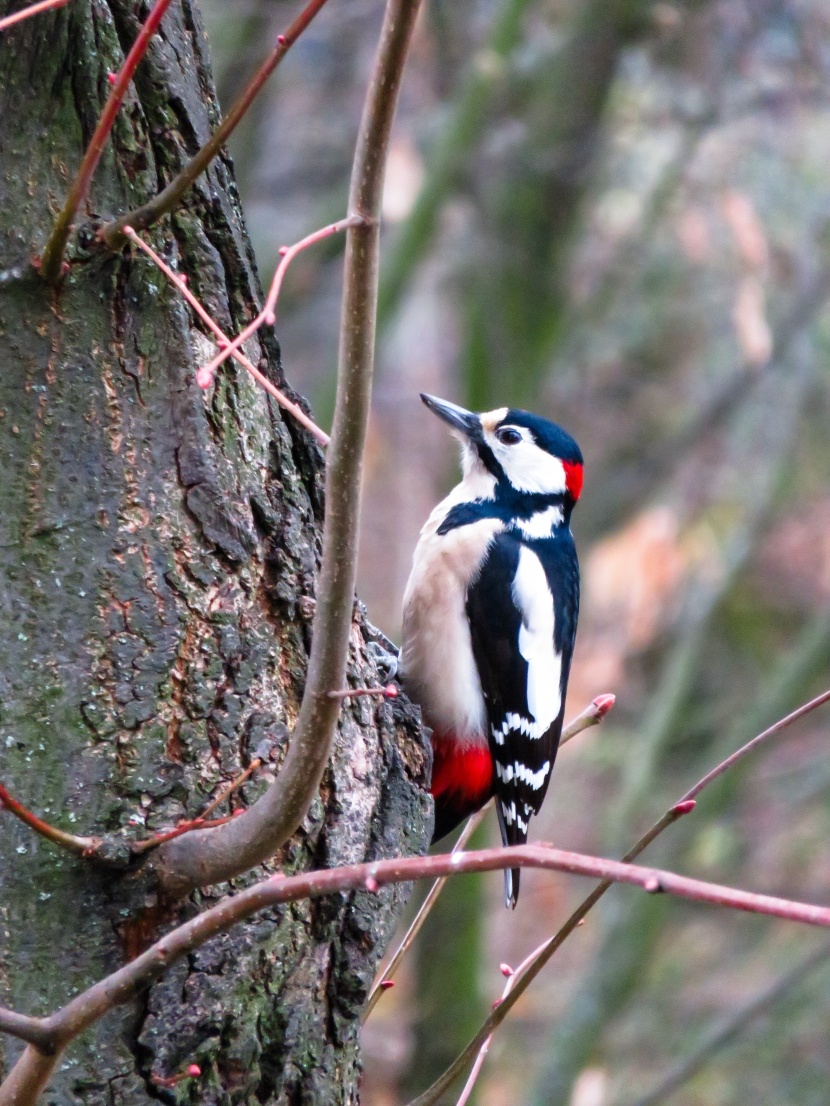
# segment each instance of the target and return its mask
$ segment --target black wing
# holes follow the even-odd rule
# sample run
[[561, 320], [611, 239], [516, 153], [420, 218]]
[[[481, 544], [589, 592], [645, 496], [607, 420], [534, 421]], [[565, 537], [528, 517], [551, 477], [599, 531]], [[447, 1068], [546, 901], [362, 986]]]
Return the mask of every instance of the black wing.
[[[468, 592], [466, 605], [475, 657], [488, 714], [489, 742], [494, 764], [497, 812], [505, 845], [526, 842], [530, 816], [539, 811], [547, 789], [560, 738], [567, 681], [575, 633], [578, 599], [578, 566], [570, 532], [539, 541], [524, 541], [511, 532], [496, 537], [476, 580]], [[507, 903], [514, 905], [518, 894], [518, 870], [507, 874]]]

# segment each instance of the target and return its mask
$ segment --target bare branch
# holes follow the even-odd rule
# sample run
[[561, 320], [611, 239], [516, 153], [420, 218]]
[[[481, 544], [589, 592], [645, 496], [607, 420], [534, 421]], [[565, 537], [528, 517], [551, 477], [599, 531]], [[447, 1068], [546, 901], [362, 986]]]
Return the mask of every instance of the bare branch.
[[[381, 969], [368, 998], [362, 1021], [366, 1020], [386, 988], [384, 986], [394, 975], [401, 962], [413, 943], [446, 884], [446, 877], [442, 877], [433, 884], [403, 938], [385, 967]], [[595, 698], [588, 707], [566, 726], [560, 738], [560, 746], [568, 742], [586, 729], [600, 723], [616, 703], [614, 694], [603, 694]], [[462, 850], [484, 819], [489, 808], [489, 803], [468, 820], [452, 851], [454, 853]]]
[[616, 695], [607, 693], [595, 697], [589, 705], [563, 729], [559, 743], [560, 748], [585, 730], [601, 723], [613, 707], [616, 701]]
[[336, 223], [330, 224], [310, 234], [290, 247], [283, 246], [280, 251], [281, 259], [276, 269], [266, 301], [260, 313], [231, 341], [218, 352], [210, 361], [199, 370], [197, 381], [201, 387], [206, 388], [211, 385], [215, 373], [222, 363], [238, 349], [264, 324], [272, 325], [275, 321], [275, 310], [284, 277], [290, 262], [301, 252], [313, 244], [343, 230], [359, 226], [362, 220], [360, 215], [352, 215]]
[[759, 746], [780, 733], [795, 722], [824, 704], [830, 701], [830, 688], [823, 693], [795, 710], [746, 743], [720, 763], [686, 792], [680, 802], [694, 799], [713, 781]]
[[184, 194], [207, 167], [225, 144], [250, 107], [262, 87], [294, 43], [326, 3], [326, 0], [310, 0], [284, 33], [277, 36], [277, 45], [256, 73], [211, 137], [167, 187], [146, 204], [102, 228], [98, 236], [112, 249], [122, 248], [126, 225], [142, 231], [151, 227], [165, 214], [175, 209]]
[[263, 909], [298, 900], [361, 890], [377, 891], [382, 886], [424, 878], [498, 870], [510, 867], [537, 868], [635, 885], [650, 893], [665, 893], [689, 900], [830, 929], [830, 908], [706, 882], [667, 871], [642, 867], [536, 844], [423, 857], [396, 858], [285, 877], [274, 876], [228, 898], [171, 931], [142, 954], [85, 991], [44, 1022], [54, 1036], [56, 1055], [47, 1058], [30, 1045], [0, 1088], [0, 1106], [19, 1106], [35, 1102], [34, 1083], [21, 1092], [21, 1067], [41, 1089], [50, 1071], [64, 1047], [105, 1013], [125, 1003], [165, 973], [169, 966], [213, 937]]
[[[603, 897], [614, 881], [606, 878], [584, 899], [559, 930], [534, 953], [530, 963], [521, 971], [516, 973], [517, 979], [503, 999], [490, 1013], [474, 1037], [463, 1051], [428, 1089], [411, 1102], [409, 1106], [433, 1106], [447, 1089], [460, 1077], [538, 974], [566, 939], [581, 923], [596, 903]], [[780, 733], [794, 722], [830, 700], [830, 689], [790, 714], [742, 746], [692, 787], [646, 832], [624, 856], [623, 861], [630, 862], [637, 858], [651, 842], [680, 817], [694, 811], [697, 795], [720, 775], [756, 748], [761, 743]]]
[[[434, 881], [400, 943], [385, 967], [381, 969], [371, 990], [361, 1020], [365, 1022], [394, 976], [403, 959], [411, 947], [445, 886], [448, 877], [444, 876]], [[488, 803], [468, 819], [452, 850], [451, 855], [461, 852], [485, 818], [492, 804]]]
[[[123, 234], [146, 254], [182, 294], [199, 317], [216, 337], [221, 346], [230, 346], [230, 341], [209, 313], [189, 289], [183, 276], [172, 269], [135, 231], [131, 226], [127, 225], [123, 227]], [[302, 425], [325, 447], [329, 444], [329, 436], [295, 403], [289, 399], [266, 377], [253, 364], [240, 350], [234, 350], [232, 356], [257, 382], [270, 395]]]
[[68, 0], [40, 0], [40, 2], [31, 5], [7, 16], [0, 19], [0, 31], [3, 31], [16, 24], [45, 11], [59, 8], [68, 3]]
[[49, 284], [56, 284], [62, 274], [64, 252], [76, 214], [85, 197], [121, 104], [137, 67], [170, 4], [170, 0], [156, 0], [118, 74], [64, 205], [57, 219], [44, 251], [40, 265], [41, 276]]
[[0, 1006], [0, 1031], [23, 1040], [32, 1045], [45, 1054], [53, 1054], [56, 1049], [56, 1042], [54, 1032], [48, 1028], [46, 1020], [19, 1014]]
[[328, 695], [343, 686], [354, 599], [363, 454], [368, 419], [374, 360], [380, 209], [389, 138], [401, 80], [420, 0], [388, 0], [377, 54], [363, 112], [353, 166], [348, 213], [357, 220], [347, 231], [337, 393], [331, 445], [328, 452], [322, 564], [318, 584], [311, 653], [305, 690], [297, 722], [279, 776], [262, 798], [240, 817], [216, 830], [192, 832], [160, 848], [152, 860], [161, 885], [168, 894], [182, 894], [194, 887], [234, 877], [272, 855], [299, 826], [317, 789], [329, 756], [341, 703]]
[[81, 837], [59, 829], [40, 819], [21, 803], [12, 797], [5, 787], [0, 783], [0, 808], [5, 808], [34, 832], [57, 845], [72, 852], [87, 855], [93, 853], [101, 843], [101, 839], [94, 837]]

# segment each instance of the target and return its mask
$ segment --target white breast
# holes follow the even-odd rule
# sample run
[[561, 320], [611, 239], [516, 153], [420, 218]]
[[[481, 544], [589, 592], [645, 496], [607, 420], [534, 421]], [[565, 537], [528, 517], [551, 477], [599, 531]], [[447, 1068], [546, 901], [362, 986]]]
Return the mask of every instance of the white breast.
[[459, 487], [433, 511], [423, 530], [414, 554], [413, 567], [404, 597], [402, 644], [399, 671], [406, 691], [421, 707], [426, 724], [439, 731], [454, 731], [459, 739], [476, 744], [487, 742], [486, 714], [481, 685], [474, 659], [465, 602], [468, 584], [478, 573], [492, 539], [504, 526], [499, 520], [487, 519], [454, 529], [443, 535], [436, 532], [450, 508], [463, 500]]

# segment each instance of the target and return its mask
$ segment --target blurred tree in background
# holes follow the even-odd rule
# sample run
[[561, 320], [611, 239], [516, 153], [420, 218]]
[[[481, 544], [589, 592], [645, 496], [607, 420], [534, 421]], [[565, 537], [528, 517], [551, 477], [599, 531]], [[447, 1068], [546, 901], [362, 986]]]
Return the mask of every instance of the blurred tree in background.
[[[599, 692], [615, 691], [619, 704], [610, 724], [581, 738], [562, 755], [537, 836], [567, 847], [617, 856], [702, 770], [825, 682], [830, 658], [830, 452], [827, 448], [830, 263], [830, 10], [819, 0], [431, 0], [419, 30], [388, 175], [380, 366], [367, 492], [361, 592], [374, 619], [394, 635], [412, 548], [426, 512], [454, 478], [452, 444], [416, 400], [425, 389], [479, 408], [516, 403], [554, 418], [576, 435], [586, 456], [586, 490], [574, 521], [584, 575], [584, 604], [569, 713]], [[820, 950], [807, 971], [792, 970], [820, 941], [813, 934], [755, 917], [739, 918], [614, 891], [550, 966], [497, 1037], [477, 1093], [481, 1102], [596, 1106], [665, 1101], [708, 1106], [827, 1102], [830, 971]], [[243, 197], [265, 278], [279, 247], [340, 213], [363, 80], [381, 13], [375, 0], [344, 0], [322, 13], [233, 144]], [[519, 910], [504, 914], [498, 878], [460, 881], [433, 917], [416, 965], [368, 1022], [366, 1103], [396, 1103], [432, 1080], [466, 1041], [500, 986], [497, 963], [518, 960], [562, 921], [582, 890], [529, 875]], [[667, 834], [648, 859], [712, 879], [817, 900], [830, 872], [828, 723], [819, 715], [706, 794], [695, 815]], [[335, 244], [300, 258], [282, 305], [280, 335], [287, 375], [326, 419], [333, 373], [339, 270]], [[284, 22], [289, 5], [271, 0], [210, 1], [207, 8], [222, 100], [229, 103], [243, 74]], [[659, 1089], [664, 1076], [700, 1050], [699, 1064], [677, 1088]], [[734, 1013], [772, 985], [778, 988], [755, 1017]]]

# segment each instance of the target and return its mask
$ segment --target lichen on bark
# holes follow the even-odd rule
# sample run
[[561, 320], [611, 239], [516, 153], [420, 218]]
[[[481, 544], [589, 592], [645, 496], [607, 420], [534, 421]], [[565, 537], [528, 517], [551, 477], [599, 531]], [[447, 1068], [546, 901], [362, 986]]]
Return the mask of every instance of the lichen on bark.
[[[306, 433], [290, 423], [230, 364], [207, 396], [193, 379], [207, 342], [180, 300], [143, 258], [110, 255], [95, 245], [95, 226], [151, 196], [206, 136], [218, 113], [198, 11], [189, 2], [172, 6], [125, 103], [70, 246], [68, 276], [55, 294], [46, 289], [28, 264], [43, 244], [121, 57], [144, 15], [125, 0], [79, 2], [10, 31], [0, 43], [0, 103], [16, 106], [0, 114], [0, 271], [21, 271], [0, 285], [0, 603], [0, 778], [32, 808], [75, 832], [141, 835], [192, 814], [268, 740], [274, 745], [276, 770], [302, 695], [313, 607], [322, 513], [322, 455]], [[153, 1101], [334, 1103], [357, 1100], [357, 1015], [402, 897], [392, 889], [273, 911], [208, 944], [128, 1009], [110, 1015], [69, 1050], [45, 1102], [131, 1105]], [[0, 1002], [28, 1013], [46, 1013], [121, 962], [125, 921], [150, 905], [142, 881], [109, 874], [57, 853], [6, 816], [0, 818]], [[424, 751], [415, 714], [404, 703], [355, 701], [345, 709], [329, 771], [303, 827], [273, 863], [295, 869], [424, 850], [428, 833]], [[219, 159], [152, 237], [226, 329], [236, 329], [255, 312], [260, 290], [228, 159]], [[358, 607], [349, 662], [350, 679], [376, 682], [378, 674], [363, 648], [374, 632]], [[268, 331], [247, 352], [284, 388], [276, 341]], [[151, 1083], [196, 1060], [203, 1079], [170, 1092]], [[0, 1038], [0, 1070], [18, 1053], [17, 1044]], [[248, 802], [267, 784], [261, 779], [244, 787]], [[234, 890], [225, 886], [204, 891], [205, 900]]]

